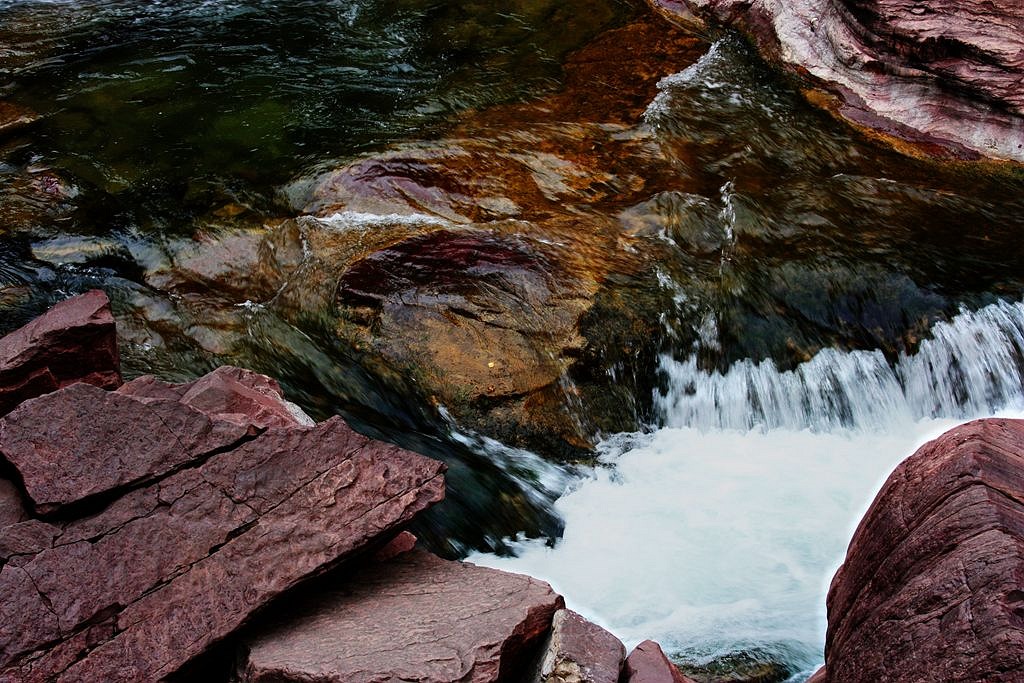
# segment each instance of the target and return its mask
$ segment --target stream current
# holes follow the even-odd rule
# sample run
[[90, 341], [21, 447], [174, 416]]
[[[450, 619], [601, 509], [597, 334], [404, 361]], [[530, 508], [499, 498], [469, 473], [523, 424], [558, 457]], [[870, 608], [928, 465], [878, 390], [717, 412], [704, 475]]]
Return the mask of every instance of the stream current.
[[[674, 659], [694, 667], [759, 670], [771, 680], [801, 680], [822, 662], [825, 592], [855, 525], [888, 472], [918, 445], [965, 418], [1024, 411], [1024, 176], [1018, 169], [911, 159], [901, 156], [806, 104], [796, 86], [769, 70], [735, 35], [696, 36], [695, 58], [658, 74], [658, 87], [635, 120], [604, 126], [622, 139], [640, 139], [670, 172], [641, 180], [644, 197], [568, 209], [577, 219], [615, 223], [657, 262], [650, 272], [609, 280], [599, 294], [658, 324], [649, 360], [613, 355], [564, 380], [567, 409], [593, 432], [597, 458], [573, 464], [502, 443], [468, 427], [337, 339], [333, 312], [314, 299], [299, 311], [249, 300], [217, 320], [187, 317], [186, 303], [217, 304], [224, 290], [165, 285], [184, 244], [200, 254], [212, 235], [261, 233], [267, 223], [298, 214], [288, 190], [325, 171], [405, 145], [442, 148], [453, 126], [582, 85], [566, 76], [565, 61], [601, 36], [648, 14], [641, 2], [518, 0], [505, 4], [411, 0], [187, 0], [180, 2], [105, 0], [0, 0], [0, 114], [23, 122], [0, 130], [0, 332], [9, 331], [69, 294], [100, 286], [114, 301], [128, 377], [151, 371], [173, 381], [192, 378], [223, 362], [247, 366], [279, 378], [289, 397], [318, 419], [340, 412], [359, 430], [449, 462], [449, 499], [415, 530], [432, 550], [549, 579], [573, 607], [632, 644], [657, 639]], [[578, 109], [557, 109], [558, 125], [574, 130], [620, 120], [621, 112], [601, 112], [603, 77], [585, 78]], [[334, 215], [329, 229], [371, 231], [398, 223], [451, 226], [446, 216], [360, 212]], [[534, 126], [494, 114], [477, 141], [495, 150], [525, 131], [542, 142], [550, 123]], [[336, 277], [326, 265], [308, 262], [309, 282]], [[611, 408], [589, 398], [583, 379], [612, 397]]]

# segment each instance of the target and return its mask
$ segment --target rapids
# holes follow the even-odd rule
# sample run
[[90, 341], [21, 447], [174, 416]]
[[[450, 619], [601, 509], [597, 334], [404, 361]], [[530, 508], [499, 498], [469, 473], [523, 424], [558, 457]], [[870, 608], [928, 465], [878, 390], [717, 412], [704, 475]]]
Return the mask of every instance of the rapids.
[[880, 352], [824, 350], [792, 370], [781, 371], [771, 362], [738, 361], [724, 373], [697, 370], [695, 359], [661, 358], [662, 370], [668, 377], [667, 391], [655, 397], [661, 427], [650, 433], [614, 434], [599, 445], [600, 463], [584, 479], [572, 483], [554, 505], [566, 523], [564, 534], [553, 548], [541, 541], [521, 539], [511, 545], [516, 558], [475, 554], [472, 562], [543, 577], [563, 592], [570, 607], [590, 616], [632, 645], [652, 637], [674, 655], [698, 668], [742, 653], [760, 664], [778, 664], [796, 681], [812, 674], [823, 661], [826, 590], [854, 528], [888, 473], [917, 447], [966, 418], [997, 414], [1024, 418], [1024, 304], [999, 302], [937, 324], [915, 354], [903, 354], [891, 365]]

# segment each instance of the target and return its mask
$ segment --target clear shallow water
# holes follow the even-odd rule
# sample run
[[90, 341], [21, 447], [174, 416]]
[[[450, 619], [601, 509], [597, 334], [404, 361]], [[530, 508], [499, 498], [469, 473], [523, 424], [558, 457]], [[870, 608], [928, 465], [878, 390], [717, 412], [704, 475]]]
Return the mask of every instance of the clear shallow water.
[[[564, 60], [603, 31], [641, 13], [640, 3], [522, 0], [496, 10], [492, 3], [412, 0], [163, 2], [0, 0], [0, 101], [24, 108], [39, 121], [0, 136], [0, 330], [11, 329], [67, 294], [98, 286], [111, 293], [127, 343], [126, 367], [183, 380], [227, 361], [280, 377], [289, 395], [317, 418], [341, 412], [359, 429], [449, 462], [449, 501], [416, 531], [434, 548], [451, 554], [518, 549], [519, 559], [473, 558], [547, 577], [581, 610], [632, 642], [654, 636], [680, 657], [699, 661], [740, 650], [760, 651], [795, 671], [811, 668], [820, 656], [824, 588], [871, 493], [892, 466], [952, 419], [1021, 406], [1024, 176], [1016, 169], [948, 165], [904, 158], [863, 138], [811, 107], [732, 36], [702, 46], [705, 57], [652, 75], [665, 78], [647, 100], [627, 92], [637, 80], [628, 73], [565, 75]], [[293, 303], [226, 295], [223, 283], [200, 281], [179, 289], [160, 279], [181, 256], [215, 248], [220, 236], [266, 232], [265, 224], [297, 212], [287, 192], [327, 169], [405, 148], [443, 157], [449, 134], [472, 139], [500, 179], [510, 158], [522, 159], [545, 192], [562, 199], [567, 224], [616, 226], [624, 243], [656, 266], [643, 272], [607, 278], [582, 326], [589, 343], [566, 383], [566, 405], [583, 424], [627, 424], [604, 430], [600, 465], [590, 477], [470, 431], [374, 358], [339, 340], [330, 292], [341, 266], [303, 254]], [[453, 227], [443, 216], [342, 211], [323, 223], [337, 233]], [[514, 104], [556, 92], [567, 83], [575, 90], [531, 107]], [[523, 205], [527, 217], [556, 210]]]

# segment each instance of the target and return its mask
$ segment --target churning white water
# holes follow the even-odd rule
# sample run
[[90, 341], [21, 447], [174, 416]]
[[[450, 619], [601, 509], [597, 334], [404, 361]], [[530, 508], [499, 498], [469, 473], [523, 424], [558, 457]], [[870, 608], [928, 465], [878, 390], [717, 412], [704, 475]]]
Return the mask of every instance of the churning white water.
[[968, 417], [1011, 412], [1024, 406], [1021, 369], [1024, 352], [1024, 304], [997, 303], [934, 326], [932, 338], [891, 366], [879, 353], [824, 351], [792, 372], [780, 372], [772, 363], [737, 363], [725, 373], [704, 373], [691, 361], [662, 360], [671, 390], [658, 400], [666, 426], [648, 435], [617, 435], [600, 445], [602, 465], [558, 500], [555, 506], [566, 522], [564, 536], [553, 549], [537, 541], [518, 541], [516, 559], [476, 555], [473, 562], [534, 575], [552, 582], [571, 606], [616, 633], [630, 646], [648, 637], [660, 641], [671, 655], [700, 663], [734, 652], [753, 651], [787, 665], [800, 681], [821, 663], [825, 625], [825, 594], [855, 526], [890, 470], [918, 446]]

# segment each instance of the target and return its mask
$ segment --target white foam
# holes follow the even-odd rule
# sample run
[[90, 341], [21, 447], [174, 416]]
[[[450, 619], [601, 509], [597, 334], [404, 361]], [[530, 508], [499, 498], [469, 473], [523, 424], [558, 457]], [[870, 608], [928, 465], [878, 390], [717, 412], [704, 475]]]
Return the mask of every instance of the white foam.
[[320, 223], [335, 230], [354, 229], [365, 229], [399, 225], [451, 227], [452, 223], [436, 216], [418, 213], [402, 214], [394, 213], [380, 214], [350, 211], [343, 211], [315, 219]]
[[906, 424], [892, 433], [819, 433], [776, 430], [767, 433], [666, 428], [646, 437], [621, 435], [603, 445], [609, 466], [599, 468], [577, 488], [557, 501], [556, 509], [566, 522], [565, 535], [552, 550], [541, 541], [517, 541], [517, 559], [475, 554], [469, 561], [545, 579], [566, 597], [568, 605], [615, 632], [630, 648], [647, 637], [659, 641], [671, 654], [683, 654], [698, 661], [753, 648], [775, 653], [782, 661], [810, 673], [822, 660], [827, 584], [843, 557], [854, 526], [891, 469], [918, 446], [957, 423], [953, 420], [927, 420]]
[[695, 355], [684, 360], [662, 357], [660, 366], [669, 379], [669, 391], [654, 398], [666, 426], [708, 429], [808, 429], [827, 432], [838, 428], [890, 430], [920, 418], [943, 417], [962, 418], [984, 415], [1003, 408], [1024, 409], [1024, 304], [1001, 301], [975, 311], [963, 310], [951, 320], [933, 325], [932, 338], [922, 341], [915, 355], [902, 354], [892, 366], [880, 351], [844, 352], [827, 348], [791, 371], [780, 372], [771, 359], [757, 363], [747, 360], [734, 364], [725, 373], [700, 370]]
[[967, 417], [995, 414], [1024, 417], [1021, 359], [1024, 349], [1024, 305], [1001, 302], [936, 325], [915, 356], [901, 356], [892, 367], [880, 352], [824, 351], [791, 372], [780, 372], [773, 363], [739, 362], [724, 373], [700, 372], [695, 360], [662, 360], [671, 388], [659, 401], [666, 426], [649, 435], [619, 434], [600, 445], [603, 464], [554, 504], [565, 523], [564, 535], [552, 549], [542, 541], [516, 541], [517, 558], [474, 555], [470, 561], [544, 578], [566, 597], [568, 605], [613, 631], [630, 647], [647, 637], [659, 641], [670, 654], [702, 662], [737, 651], [762, 650], [802, 673], [793, 678], [800, 681], [821, 664], [825, 627], [825, 600], [828, 583], [843, 557], [853, 530], [888, 473], [915, 449]]

